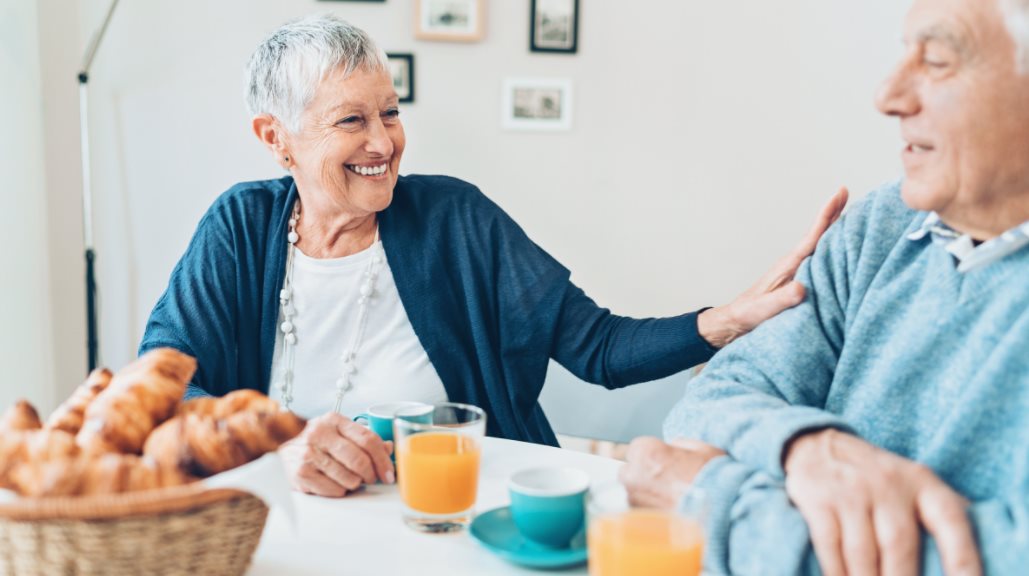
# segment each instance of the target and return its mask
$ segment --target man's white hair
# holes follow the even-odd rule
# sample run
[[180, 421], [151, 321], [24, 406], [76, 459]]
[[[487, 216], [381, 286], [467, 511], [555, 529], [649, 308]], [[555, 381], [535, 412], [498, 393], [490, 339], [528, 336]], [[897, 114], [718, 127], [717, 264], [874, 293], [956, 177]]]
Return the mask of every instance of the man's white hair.
[[292, 132], [299, 131], [301, 114], [313, 98], [318, 85], [331, 73], [341, 69], [345, 78], [355, 70], [388, 71], [388, 61], [385, 54], [364, 31], [331, 14], [309, 16], [289, 22], [279, 28], [261, 43], [250, 58], [245, 75], [245, 96], [249, 112], [253, 115], [265, 113], [275, 116]]
[[1018, 59], [1020, 71], [1024, 74], [1029, 73], [1029, 0], [1001, 0], [1001, 6], [1005, 15], [1006, 24], [1018, 48]]

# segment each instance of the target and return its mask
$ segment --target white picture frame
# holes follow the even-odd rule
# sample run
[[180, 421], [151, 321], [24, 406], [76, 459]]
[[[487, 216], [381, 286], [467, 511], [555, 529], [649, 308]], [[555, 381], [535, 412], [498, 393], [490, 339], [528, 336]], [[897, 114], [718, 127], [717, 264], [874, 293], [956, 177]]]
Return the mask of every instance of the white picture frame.
[[568, 131], [572, 129], [573, 107], [573, 83], [571, 79], [559, 78], [505, 78], [502, 84], [502, 115], [501, 124], [504, 129], [522, 131]]
[[486, 4], [484, 0], [415, 0], [415, 38], [423, 40], [458, 42], [478, 42], [484, 37]]

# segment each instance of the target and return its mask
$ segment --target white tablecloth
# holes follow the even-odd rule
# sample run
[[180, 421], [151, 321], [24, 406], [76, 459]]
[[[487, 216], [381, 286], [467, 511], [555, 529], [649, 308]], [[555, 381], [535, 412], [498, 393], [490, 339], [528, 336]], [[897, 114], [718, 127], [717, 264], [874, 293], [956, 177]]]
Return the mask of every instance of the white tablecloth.
[[[546, 574], [542, 572], [513, 565], [493, 555], [467, 533], [431, 535], [416, 532], [405, 525], [401, 518], [402, 506], [396, 486], [375, 485], [341, 499], [328, 499], [293, 493], [299, 523], [295, 533], [291, 530], [287, 516], [273, 509], [249, 573], [253, 576], [300, 576], [337, 574], [391, 576]], [[571, 466], [587, 472], [596, 484], [615, 482], [621, 462], [582, 453], [514, 441], [485, 438], [476, 511], [481, 512], [508, 504], [507, 481], [511, 474], [523, 468], [538, 466]], [[587, 574], [584, 565], [559, 574]]]

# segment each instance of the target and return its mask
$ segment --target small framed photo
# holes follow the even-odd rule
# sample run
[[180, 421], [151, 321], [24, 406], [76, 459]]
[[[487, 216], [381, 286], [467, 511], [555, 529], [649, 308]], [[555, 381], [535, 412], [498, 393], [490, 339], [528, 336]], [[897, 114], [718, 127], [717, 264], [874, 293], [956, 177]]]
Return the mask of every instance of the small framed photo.
[[415, 0], [415, 34], [416, 38], [426, 40], [461, 42], [473, 42], [481, 40], [484, 35], [485, 21], [485, 0]]
[[577, 53], [577, 44], [579, 12], [579, 0], [531, 0], [530, 51], [538, 52]]
[[572, 81], [568, 79], [518, 78], [506, 78], [503, 84], [502, 104], [502, 126], [507, 129], [514, 130], [541, 131], [569, 131], [572, 125]]
[[392, 77], [394, 87], [401, 103], [414, 103], [415, 91], [414, 55], [410, 53], [387, 53], [389, 63], [390, 73]]

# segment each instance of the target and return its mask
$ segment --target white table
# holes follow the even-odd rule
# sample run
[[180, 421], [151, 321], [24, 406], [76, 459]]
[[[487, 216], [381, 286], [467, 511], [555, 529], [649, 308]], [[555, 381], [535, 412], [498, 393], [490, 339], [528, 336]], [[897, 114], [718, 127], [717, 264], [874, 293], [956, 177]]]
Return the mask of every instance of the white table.
[[[402, 521], [402, 506], [396, 486], [375, 485], [341, 499], [328, 499], [293, 493], [299, 522], [296, 532], [292, 531], [286, 515], [273, 509], [248, 575], [253, 576], [306, 576], [340, 574], [388, 576], [395, 575], [429, 576], [434, 575], [486, 575], [547, 574], [511, 564], [489, 552], [465, 531], [455, 534], [423, 534], [408, 528]], [[508, 504], [507, 481], [511, 474], [523, 468], [538, 466], [571, 466], [587, 472], [596, 484], [615, 481], [621, 463], [615, 460], [556, 448], [487, 437], [484, 442], [476, 511], [481, 512]], [[558, 573], [586, 575], [585, 565]]]

